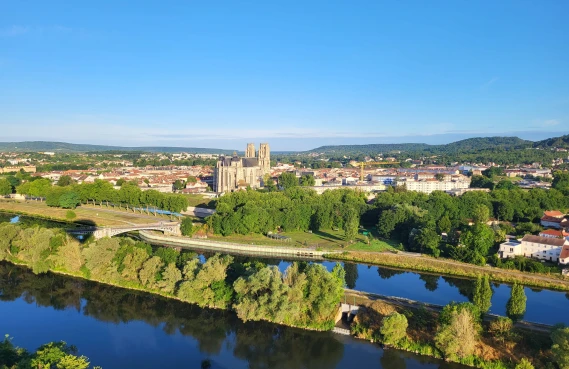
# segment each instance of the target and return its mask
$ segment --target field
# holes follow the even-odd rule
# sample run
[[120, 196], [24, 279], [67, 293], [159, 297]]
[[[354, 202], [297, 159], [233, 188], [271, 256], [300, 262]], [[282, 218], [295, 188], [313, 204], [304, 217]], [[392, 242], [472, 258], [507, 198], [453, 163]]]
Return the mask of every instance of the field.
[[215, 209], [215, 199], [212, 199], [199, 194], [184, 194], [184, 195], [188, 200], [189, 206], [192, 207], [201, 207], [206, 208]]
[[[71, 221], [78, 222], [87, 222], [94, 223], [98, 226], [102, 226], [142, 224], [154, 223], [160, 220], [168, 219], [166, 216], [158, 216], [136, 213], [129, 211], [89, 205], [83, 205], [73, 210], [77, 217]], [[43, 202], [31, 201], [0, 200], [0, 211], [4, 211], [32, 215], [48, 219], [67, 221], [66, 216], [68, 210], [64, 209], [49, 207]]]

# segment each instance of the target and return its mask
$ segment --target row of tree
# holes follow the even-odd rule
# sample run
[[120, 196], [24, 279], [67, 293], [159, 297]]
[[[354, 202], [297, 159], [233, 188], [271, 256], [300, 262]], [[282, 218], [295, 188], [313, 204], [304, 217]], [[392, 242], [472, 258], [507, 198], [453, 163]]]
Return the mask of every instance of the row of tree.
[[53, 186], [50, 180], [41, 178], [33, 181], [28, 181], [16, 187], [17, 193], [34, 197], [39, 197], [46, 198], [47, 205], [51, 206], [67, 208], [75, 208], [77, 205], [89, 203], [110, 206], [108, 205], [130, 208], [162, 209], [172, 212], [179, 212], [188, 208], [188, 201], [185, 196], [177, 194], [167, 194], [154, 190], [150, 190], [142, 191], [137, 185], [130, 182], [124, 182], [117, 191], [110, 182], [96, 179], [93, 183], [71, 184], [64, 186]]
[[66, 235], [62, 230], [37, 227], [22, 228], [14, 224], [2, 223], [0, 227], [0, 260], [26, 262], [36, 274], [56, 269], [74, 274], [82, 273], [86, 278], [122, 286], [133, 286], [151, 291], [155, 291], [206, 307], [233, 309], [242, 320], [266, 320], [290, 325], [330, 330], [334, 324], [334, 316], [342, 296], [345, 283], [345, 271], [338, 263], [331, 273], [321, 264], [293, 264], [282, 274], [277, 267], [258, 263], [242, 264], [235, 262], [232, 256], [215, 255], [202, 262], [194, 253], [182, 253], [170, 248], [158, 248], [154, 250], [147, 244], [126, 238], [105, 238], [83, 245]]
[[207, 219], [214, 233], [225, 235], [236, 234], [265, 233], [279, 229], [287, 231], [300, 231], [330, 229], [335, 228], [345, 230], [347, 240], [353, 240], [357, 234], [361, 215], [367, 208], [364, 194], [345, 189], [332, 191], [327, 191], [321, 195], [310, 189], [294, 186], [283, 191], [275, 192], [263, 192], [251, 190], [229, 193], [218, 200], [215, 214]]

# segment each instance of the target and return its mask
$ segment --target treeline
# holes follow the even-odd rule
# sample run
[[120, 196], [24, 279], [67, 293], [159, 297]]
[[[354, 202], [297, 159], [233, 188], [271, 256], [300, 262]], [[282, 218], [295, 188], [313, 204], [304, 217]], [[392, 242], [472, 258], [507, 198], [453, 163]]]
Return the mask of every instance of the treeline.
[[0, 227], [0, 260], [24, 263], [31, 267], [34, 273], [42, 273], [50, 270], [61, 271], [98, 281], [120, 286], [138, 288], [170, 296], [205, 307], [233, 309], [242, 320], [265, 320], [288, 325], [321, 329], [331, 329], [334, 324], [334, 317], [343, 293], [345, 282], [345, 272], [339, 263], [330, 273], [320, 264], [293, 264], [282, 274], [277, 267], [258, 263], [242, 264], [235, 262], [231, 256], [214, 255], [203, 262], [193, 253], [182, 253], [170, 248], [158, 248], [154, 250], [150, 245], [127, 238], [105, 238], [82, 245], [77, 241], [67, 236], [62, 230], [34, 227], [23, 229], [14, 224], [2, 223]]
[[154, 166], [199, 166], [215, 166], [218, 159], [191, 158], [193, 159], [164, 159], [148, 157], [144, 157], [138, 159], [133, 162], [133, 166], [137, 167]]
[[[7, 336], [0, 343], [0, 368], [47, 368], [70, 369], [88, 369], [90, 365], [89, 359], [84, 356], [77, 356], [77, 348], [72, 345], [68, 345], [65, 341], [52, 342], [42, 345], [34, 352], [30, 352], [26, 349], [15, 346], [12, 341], [11, 337]], [[101, 369], [99, 366], [92, 369]]]
[[135, 184], [128, 182], [123, 183], [120, 189], [116, 190], [110, 182], [100, 180], [96, 180], [92, 183], [73, 184], [66, 186], [52, 186], [51, 180], [45, 179], [38, 179], [24, 183], [15, 188], [17, 193], [34, 197], [41, 197], [46, 198], [46, 202], [48, 206], [67, 208], [74, 208], [79, 205], [89, 203], [110, 206], [115, 206], [129, 208], [146, 208], [161, 209], [173, 212], [179, 212], [185, 210], [188, 206], [188, 201], [185, 196], [177, 194], [167, 194], [154, 190], [149, 190], [143, 191]]
[[[495, 319], [483, 319], [484, 315], [476, 304], [451, 302], [439, 314], [422, 309], [410, 310], [383, 304], [373, 305], [358, 314], [351, 330], [357, 337], [377, 341], [385, 345], [480, 368], [495, 369], [509, 368], [522, 369], [532, 369], [536, 367], [556, 367], [565, 369], [569, 360], [569, 352], [565, 349], [569, 341], [569, 329], [562, 326], [555, 327], [551, 334], [517, 329], [514, 324], [515, 320], [505, 317], [499, 317]], [[509, 304], [513, 304], [518, 297], [514, 286]]]
[[[519, 236], [529, 233], [539, 232], [542, 228], [537, 223], [545, 210], [564, 210], [569, 208], [568, 198], [561, 192], [555, 189], [548, 190], [534, 189], [527, 191], [515, 188], [510, 190], [500, 189], [489, 192], [477, 191], [468, 192], [458, 198], [439, 191], [428, 194], [407, 191], [397, 188], [378, 194], [375, 203], [376, 210], [379, 214], [377, 229], [380, 236], [394, 239], [402, 243], [409, 250], [430, 253], [436, 256], [443, 255], [461, 261], [482, 265], [488, 262], [496, 263], [491, 251], [496, 244], [504, 241], [507, 234], [515, 234]], [[499, 265], [508, 268], [517, 268], [512, 260]], [[490, 218], [503, 222], [491, 226], [487, 224]], [[518, 224], [515, 229], [509, 224], [512, 220]], [[440, 235], [444, 233], [448, 235], [444, 241]]]
[[280, 229], [286, 231], [300, 231], [328, 229], [336, 228], [345, 230], [347, 239], [354, 239], [357, 233], [361, 215], [369, 208], [365, 201], [365, 195], [348, 189], [341, 189], [325, 192], [321, 195], [310, 189], [299, 187], [291, 187], [284, 191], [276, 192], [263, 192], [251, 190], [233, 192], [219, 198], [216, 207], [216, 214], [208, 218], [208, 223], [214, 233], [223, 235], [238, 234], [263, 233]]

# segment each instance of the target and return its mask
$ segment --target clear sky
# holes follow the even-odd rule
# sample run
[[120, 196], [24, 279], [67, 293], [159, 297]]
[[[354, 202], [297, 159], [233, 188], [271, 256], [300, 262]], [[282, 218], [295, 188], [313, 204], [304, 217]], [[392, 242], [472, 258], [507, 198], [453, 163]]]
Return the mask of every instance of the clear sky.
[[420, 142], [442, 142], [469, 136], [517, 134], [529, 139], [569, 133], [569, 0], [387, 1], [135, 1], [101, 0], [67, 1], [50, 0], [0, 1], [0, 140], [50, 140], [131, 146], [153, 145], [213, 147], [244, 150], [244, 142], [268, 141], [275, 150], [306, 149], [329, 143]]

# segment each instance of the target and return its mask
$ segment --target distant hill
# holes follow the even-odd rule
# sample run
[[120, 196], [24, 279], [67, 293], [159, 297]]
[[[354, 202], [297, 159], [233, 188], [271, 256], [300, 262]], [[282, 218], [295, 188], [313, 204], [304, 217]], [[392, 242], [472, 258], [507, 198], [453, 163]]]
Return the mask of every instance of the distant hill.
[[207, 148], [170, 147], [125, 147], [100, 145], [76, 144], [60, 142], [38, 141], [26, 141], [24, 142], [0, 142], [0, 151], [23, 152], [41, 152], [45, 151], [52, 152], [64, 152], [68, 153], [116, 151], [125, 152], [154, 152], [173, 153], [184, 152], [193, 153], [230, 154], [235, 150], [227, 150]]
[[544, 140], [536, 142], [532, 145], [537, 148], [569, 148], [569, 135], [565, 135], [563, 136], [551, 138]]
[[346, 154], [352, 155], [357, 154], [387, 153], [396, 151], [415, 152], [448, 153], [452, 153], [468, 151], [475, 151], [498, 148], [505, 149], [513, 149], [531, 147], [533, 143], [530, 141], [524, 140], [517, 137], [482, 137], [478, 138], [472, 138], [454, 142], [444, 145], [433, 145], [418, 143], [386, 144], [348, 145], [332, 145], [319, 147], [309, 151], [306, 153], [322, 153], [331, 155]]

